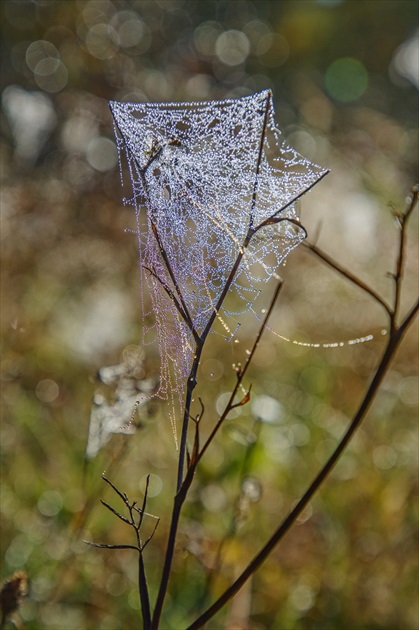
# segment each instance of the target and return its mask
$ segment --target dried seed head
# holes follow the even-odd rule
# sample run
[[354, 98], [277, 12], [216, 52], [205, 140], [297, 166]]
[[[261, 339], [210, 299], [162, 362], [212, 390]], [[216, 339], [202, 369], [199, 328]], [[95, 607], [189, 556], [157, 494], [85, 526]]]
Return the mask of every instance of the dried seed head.
[[16, 571], [13, 575], [4, 581], [0, 593], [0, 606], [3, 619], [5, 619], [19, 607], [23, 599], [28, 593], [28, 577], [26, 572], [22, 571]]

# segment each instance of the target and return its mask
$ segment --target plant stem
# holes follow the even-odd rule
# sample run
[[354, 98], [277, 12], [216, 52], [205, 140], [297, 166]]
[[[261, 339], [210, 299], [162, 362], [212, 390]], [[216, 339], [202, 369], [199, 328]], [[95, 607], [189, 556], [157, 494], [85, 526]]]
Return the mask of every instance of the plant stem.
[[393, 319], [396, 320], [400, 306], [401, 290], [402, 283], [401, 282], [403, 272], [405, 252], [406, 226], [407, 223], [419, 198], [419, 185], [415, 185], [411, 190], [407, 206], [404, 213], [397, 217], [400, 222], [399, 252], [396, 266], [396, 270], [393, 276], [395, 285]]
[[330, 266], [368, 293], [385, 308], [390, 320], [390, 330], [388, 340], [383, 355], [365, 395], [350, 425], [332, 454], [312, 482], [304, 494], [293, 509], [271, 537], [236, 580], [202, 615], [191, 624], [187, 630], [198, 630], [222, 608], [238, 591], [249, 578], [261, 565], [294, 524], [298, 516], [307, 505], [336, 464], [363, 420], [379, 389], [382, 381], [403, 338], [419, 309], [419, 301], [412, 307], [402, 323], [398, 327], [397, 322], [403, 272], [405, 241], [405, 236], [408, 220], [418, 199], [418, 187], [414, 187], [411, 192], [411, 198], [403, 215], [399, 217], [401, 224], [401, 228], [396, 266], [394, 303], [393, 308], [389, 307], [376, 292], [365, 285], [349, 272], [341, 267], [326, 255], [315, 247], [310, 245], [311, 250]]
[[313, 253], [325, 263], [333, 269], [367, 293], [377, 301], [386, 311], [388, 315], [391, 315], [391, 309], [388, 305], [375, 290], [371, 288], [348, 270], [339, 264], [317, 246], [307, 242], [302, 242], [303, 247], [307, 249]]
[[[223, 421], [232, 407], [235, 396], [257, 348], [282, 287], [282, 281], [279, 281], [276, 288], [268, 310], [260, 328], [251, 352], [243, 369], [240, 374], [225, 411], [202, 449], [197, 456], [193, 466], [188, 469], [185, 479], [181, 483], [175, 496], [165, 558], [160, 585], [152, 620], [150, 630], [157, 630], [167, 589], [169, 579], [181, 509], [192, 481], [196, 467], [215, 436]], [[192, 393], [196, 383], [196, 374], [202, 349], [202, 345], [196, 355], [188, 384], [187, 397], [185, 405], [185, 414], [182, 432], [181, 447], [183, 452], [179, 454], [178, 484], [184, 464], [187, 430]]]
[[149, 598], [146, 575], [145, 570], [144, 561], [142, 553], [140, 551], [139, 556], [139, 571], [138, 580], [140, 597], [142, 617], [143, 619], [143, 630], [149, 630], [151, 622], [151, 614]]
[[193, 476], [189, 470], [179, 492], [175, 495], [169, 534], [165, 558], [160, 585], [159, 590], [151, 623], [150, 630], [157, 630], [159, 626], [159, 622], [167, 589], [173, 557], [179, 520], [181, 509], [186, 497], [187, 492], [193, 480]]
[[[177, 493], [174, 498], [174, 503], [166, 552], [161, 581], [151, 624], [151, 630], [157, 630], [167, 589], [169, 579], [181, 509], [192, 480], [198, 459], [188, 472], [184, 481], [183, 475], [187, 444], [187, 435], [193, 391], [196, 386], [199, 363], [204, 345], [216, 317], [232, 284], [253, 232], [251, 228], [253, 217], [251, 213], [249, 230], [243, 245], [239, 252], [221, 293], [205, 328], [200, 337], [195, 334], [196, 351], [190, 374], [188, 378], [178, 462], [177, 485]], [[269, 104], [269, 99], [266, 104], [266, 108], [258, 156], [252, 200], [252, 212], [256, 201], [258, 176], [263, 152], [263, 147], [265, 138]], [[181, 301], [182, 307], [187, 317], [188, 313], [174, 275], [169, 264], [168, 271]], [[167, 267], [167, 258], [159, 240], [157, 229], [153, 228], [154, 233]], [[146, 188], [145, 178], [143, 177], [144, 188]]]
[[280, 541], [290, 529], [299, 515], [307, 505], [320, 486], [332, 470], [364, 418], [379, 389], [381, 383], [406, 331], [413, 320], [419, 308], [417, 303], [411, 310], [400, 327], [394, 330], [389, 339], [383, 355], [375, 374], [361, 404], [350, 425], [335, 450], [310, 485], [297, 504], [263, 547], [237, 579], [204, 613], [189, 626], [187, 630], [198, 630], [218, 612], [238, 591], [249, 578], [261, 565]]
[[197, 347], [195, 356], [187, 383], [187, 387], [181, 436], [179, 453], [178, 464], [177, 487], [177, 494], [180, 491], [183, 480], [183, 474], [187, 443], [187, 436], [193, 392], [197, 382], [197, 372], [199, 365], [200, 357], [202, 352], [203, 344], [201, 344]]
[[233, 390], [225, 408], [219, 419], [202, 448], [197, 458], [197, 463], [201, 460], [204, 454], [216, 435], [224, 421], [233, 407], [233, 403], [238, 390], [249, 367], [255, 352], [259, 345], [262, 336], [272, 312], [284, 282], [280, 280], [277, 285], [269, 307], [261, 326], [260, 327], [251, 351], [247, 359], [243, 369], [239, 374], [237, 382]]

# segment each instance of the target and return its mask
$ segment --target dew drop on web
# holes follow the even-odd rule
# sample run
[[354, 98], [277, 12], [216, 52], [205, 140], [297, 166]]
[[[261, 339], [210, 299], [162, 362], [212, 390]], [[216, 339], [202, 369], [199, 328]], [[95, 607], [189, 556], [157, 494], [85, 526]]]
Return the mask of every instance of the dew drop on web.
[[[327, 173], [325, 169], [310, 162], [284, 143], [276, 124], [272, 93], [266, 90], [246, 97], [197, 103], [133, 103], [111, 102], [119, 159], [127, 163], [131, 186], [131, 196], [128, 200], [136, 214], [141, 278], [144, 347], [148, 345], [151, 336], [158, 341], [161, 359], [159, 396], [177, 402], [181, 410], [185, 385], [196, 351], [196, 334], [205, 336], [216, 323], [227, 333], [237, 329], [237, 315], [253, 312], [253, 304], [269, 279], [278, 277], [277, 271], [287, 256], [304, 238], [304, 231], [296, 225], [298, 219], [296, 201]], [[228, 294], [235, 296], [232, 308], [224, 309], [224, 288], [237, 261], [237, 271], [230, 284]], [[145, 296], [145, 292], [151, 296], [151, 307]], [[232, 341], [236, 332], [225, 337]]]

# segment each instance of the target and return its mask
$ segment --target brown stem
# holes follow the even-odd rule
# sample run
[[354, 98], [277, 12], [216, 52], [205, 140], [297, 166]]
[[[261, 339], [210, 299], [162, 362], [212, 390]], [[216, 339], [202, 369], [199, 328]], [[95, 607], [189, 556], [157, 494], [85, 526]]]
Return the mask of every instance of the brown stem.
[[203, 447], [188, 470], [184, 480], [182, 482], [183, 469], [186, 450], [186, 438], [189, 419], [192, 393], [196, 383], [196, 377], [202, 346], [197, 352], [188, 382], [187, 395], [181, 442], [181, 448], [185, 448], [184, 453], [179, 455], [178, 482], [178, 491], [175, 497], [163, 571], [152, 620], [150, 630], [157, 630], [168, 585], [181, 509], [192, 481], [196, 467], [219, 429], [223, 421], [232, 407], [235, 396], [257, 348], [282, 286], [282, 280], [277, 286], [269, 308], [257, 336], [250, 354], [243, 369], [240, 373], [237, 382], [225, 411]]
[[419, 185], [415, 185], [410, 192], [410, 199], [407, 204], [405, 212], [397, 217], [400, 222], [400, 233], [398, 253], [398, 257], [396, 265], [396, 271], [394, 275], [395, 289], [393, 316], [393, 320], [395, 321], [397, 317], [400, 305], [401, 291], [401, 280], [403, 272], [405, 251], [406, 225], [417, 202], [419, 197]]
[[182, 308], [179, 312], [184, 318], [188, 324], [196, 340], [199, 339], [195, 330], [192, 319], [190, 315], [182, 293], [179, 286], [175, 275], [172, 269], [169, 259], [161, 241], [157, 228], [153, 221], [149, 218], [150, 222], [154, 236], [155, 236], [161, 255], [163, 259], [176, 292], [179, 298]]
[[334, 260], [327, 254], [325, 252], [315, 245], [307, 242], [303, 242], [303, 246], [314, 254], [329, 266], [358, 287], [369, 294], [376, 301], [383, 306], [383, 307], [390, 317], [392, 312], [389, 306], [378, 293], [341, 265]]
[[218, 612], [238, 591], [250, 577], [262, 564], [276, 546], [291, 528], [299, 515], [309, 502], [334, 467], [356, 431], [362, 422], [376, 395], [383, 379], [402, 340], [419, 309], [419, 301], [413, 306], [399, 327], [396, 321], [403, 271], [403, 265], [405, 242], [405, 233], [408, 221], [418, 197], [418, 187], [412, 189], [412, 197], [406, 210], [401, 219], [401, 231], [395, 278], [396, 287], [393, 310], [383, 301], [381, 297], [349, 272], [333, 261], [314, 246], [308, 247], [330, 266], [368, 293], [384, 307], [389, 316], [390, 322], [390, 331], [388, 341], [381, 360], [358, 410], [348, 428], [332, 454], [312, 482], [304, 494], [293, 509], [271, 537], [236, 580], [202, 615], [191, 624], [187, 630], [198, 630]]
[[184, 467], [187, 445], [187, 436], [190, 414], [190, 410], [192, 402], [192, 395], [197, 383], [197, 372], [202, 351], [203, 344], [200, 344], [196, 349], [196, 353], [187, 383], [186, 399], [185, 403], [181, 437], [178, 464], [177, 487], [177, 494], [180, 490], [182, 485]]
[[186, 630], [198, 630], [218, 612], [238, 591], [250, 577], [262, 564], [270, 554], [274, 548], [291, 528], [299, 515], [303, 510], [331, 471], [346, 448], [353, 435], [360, 425], [377, 393], [393, 357], [404, 335], [418, 310], [418, 303], [410, 312], [399, 329], [395, 330], [390, 336], [381, 361], [363, 400], [349, 427], [333, 453], [317, 475], [297, 504], [263, 547], [233, 584], [197, 619]]
[[147, 581], [144, 562], [143, 555], [141, 551], [139, 554], [139, 568], [138, 581], [142, 615], [143, 621], [143, 630], [149, 630], [151, 622], [151, 613]]
[[256, 171], [251, 203], [251, 207], [250, 228], [253, 228], [253, 219], [256, 202], [257, 195], [258, 177], [260, 171], [260, 167], [263, 155], [264, 144], [265, 138], [268, 119], [269, 109], [270, 102], [272, 98], [272, 94], [270, 90], [267, 97], [264, 117], [258, 155]]
[[157, 630], [159, 626], [159, 622], [167, 589], [174, 552], [177, 532], [181, 509], [186, 497], [187, 492], [193, 480], [193, 474], [190, 474], [191, 469], [189, 469], [184, 481], [179, 492], [175, 495], [169, 534], [165, 558], [159, 590], [151, 623], [150, 630]]
[[259, 345], [261, 338], [276, 302], [283, 285], [283, 281], [281, 279], [278, 283], [269, 307], [258, 333], [249, 356], [248, 356], [243, 369], [239, 372], [237, 382], [226, 405], [226, 406], [217, 423], [202, 448], [197, 458], [197, 463], [200, 461], [231, 410], [234, 406], [233, 402], [240, 386], [253, 358], [255, 352]]

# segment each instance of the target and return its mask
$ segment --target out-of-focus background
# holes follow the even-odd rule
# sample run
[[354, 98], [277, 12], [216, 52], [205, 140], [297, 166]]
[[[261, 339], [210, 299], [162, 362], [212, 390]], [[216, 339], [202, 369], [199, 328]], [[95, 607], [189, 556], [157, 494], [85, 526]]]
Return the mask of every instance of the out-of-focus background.
[[[171, 503], [176, 454], [165, 405], [155, 401], [140, 410], [140, 428], [131, 436], [106, 434], [90, 443], [90, 458], [86, 460], [91, 405], [111, 404], [119, 368], [96, 377], [99, 368], [138, 362], [131, 376], [151, 388], [158, 375], [157, 348], [142, 352], [137, 256], [131, 209], [123, 206], [108, 99], [139, 101], [188, 101], [240, 96], [272, 87], [279, 125], [289, 143], [310, 159], [332, 171], [302, 203], [302, 219], [312, 240], [390, 299], [397, 229], [391, 210], [403, 207], [417, 172], [418, 8], [412, 0], [205, 1], [167, 0], [1, 0], [2, 271], [2, 580], [20, 569], [28, 573], [31, 593], [7, 628], [121, 630], [139, 626], [135, 553], [89, 549], [83, 539], [111, 544], [132, 542], [129, 531], [99, 503], [99, 497], [123, 509], [99, 477], [103, 470], [128, 496], [142, 500], [146, 473], [152, 473], [148, 510], [162, 519], [146, 556], [152, 596], [156, 589]], [[245, 564], [308, 484], [349, 422], [383, 347], [384, 312], [372, 300], [299, 249], [292, 253], [283, 272], [285, 286], [271, 326], [278, 334], [308, 343], [346, 341], [373, 333], [374, 341], [332, 349], [300, 347], [267, 332], [251, 371], [252, 401], [228, 424], [209, 453], [185, 511], [163, 627], [179, 630], [203, 604], [202, 591], [216, 559], [219, 542], [236, 526], [235, 540], [224, 540], [222, 569], [210, 581], [210, 600]], [[306, 629], [416, 629], [417, 487], [417, 333], [409, 332], [361, 431], [301, 520], [232, 605], [207, 626], [279, 630]], [[234, 380], [232, 345], [214, 336], [202, 365], [199, 388], [209, 424]], [[403, 306], [407, 309], [416, 297], [415, 216], [409, 232]], [[244, 453], [248, 452], [246, 473], [252, 480], [243, 486], [237, 520]]]

